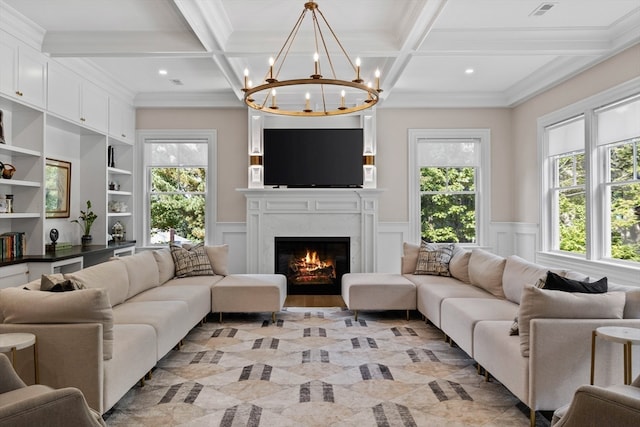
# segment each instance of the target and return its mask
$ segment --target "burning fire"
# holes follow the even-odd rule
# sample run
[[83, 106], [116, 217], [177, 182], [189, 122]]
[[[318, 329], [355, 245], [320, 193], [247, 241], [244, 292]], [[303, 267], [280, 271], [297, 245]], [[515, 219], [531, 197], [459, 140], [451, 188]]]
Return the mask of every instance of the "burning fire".
[[288, 265], [293, 274], [293, 280], [297, 282], [319, 282], [330, 281], [336, 277], [335, 268], [331, 260], [322, 260], [318, 255], [316, 251], [311, 251], [307, 249], [305, 257], [297, 258], [292, 258]]

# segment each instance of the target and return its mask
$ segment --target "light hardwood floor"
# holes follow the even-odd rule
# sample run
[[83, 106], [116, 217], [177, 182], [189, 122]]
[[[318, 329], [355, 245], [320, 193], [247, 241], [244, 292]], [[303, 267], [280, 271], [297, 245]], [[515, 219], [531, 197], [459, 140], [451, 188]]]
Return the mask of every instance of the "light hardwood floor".
[[340, 295], [288, 295], [285, 301], [285, 307], [346, 307], [345, 303]]

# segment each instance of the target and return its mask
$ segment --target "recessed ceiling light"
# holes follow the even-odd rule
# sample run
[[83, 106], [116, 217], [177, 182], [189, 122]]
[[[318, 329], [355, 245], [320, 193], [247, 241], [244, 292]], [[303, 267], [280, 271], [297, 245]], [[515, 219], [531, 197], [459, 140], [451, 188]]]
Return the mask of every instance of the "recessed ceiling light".
[[476, 71], [472, 68], [467, 68], [465, 71], [465, 73], [469, 75], [474, 73]]
[[159, 71], [158, 69], [158, 74], [163, 76], [168, 74], [168, 71], [165, 69], [160, 69]]

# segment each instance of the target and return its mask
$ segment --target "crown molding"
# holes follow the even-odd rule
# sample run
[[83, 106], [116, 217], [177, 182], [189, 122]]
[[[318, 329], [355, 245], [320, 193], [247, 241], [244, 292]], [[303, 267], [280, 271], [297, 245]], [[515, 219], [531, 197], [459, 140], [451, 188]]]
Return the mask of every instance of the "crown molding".
[[135, 96], [134, 101], [134, 106], [138, 108], [142, 107], [157, 108], [246, 108], [243, 102], [240, 101], [235, 94], [229, 91], [223, 92], [211, 92], [163, 93], [140, 93]]
[[9, 6], [4, 1], [0, 1], [0, 28], [34, 48], [41, 52], [41, 49], [46, 32], [43, 28], [39, 26]]

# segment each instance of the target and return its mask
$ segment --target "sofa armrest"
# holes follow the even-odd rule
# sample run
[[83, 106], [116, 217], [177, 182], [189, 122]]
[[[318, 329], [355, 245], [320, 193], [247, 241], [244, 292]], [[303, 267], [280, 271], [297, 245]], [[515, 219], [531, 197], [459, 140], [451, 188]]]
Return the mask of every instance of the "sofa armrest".
[[640, 389], [632, 386], [620, 386], [613, 390], [594, 386], [586, 385], [578, 388], [570, 406], [557, 423], [553, 424], [554, 427], [572, 427], [601, 426], [632, 427], [640, 425]]
[[[529, 407], [538, 410], [554, 410], [570, 402], [576, 389], [582, 385], [588, 384], [590, 380], [591, 354], [592, 331], [601, 326], [617, 326], [640, 327], [640, 319], [531, 319], [529, 370]], [[606, 385], [623, 382], [623, 345], [599, 339], [596, 344], [595, 373], [595, 385]], [[640, 360], [636, 360], [633, 372], [640, 372]]]
[[[104, 374], [102, 324], [98, 323], [79, 323], [77, 324], [0, 324], [0, 333], [27, 332], [35, 334], [37, 338], [40, 383], [54, 388], [75, 387], [81, 390], [90, 407], [102, 414]], [[16, 361], [16, 370], [27, 384], [34, 384], [33, 352], [27, 349], [20, 352]]]
[[50, 389], [44, 386], [30, 386], [8, 393], [3, 398], [4, 402], [9, 399], [10, 403], [0, 406], [0, 425], [9, 425], [17, 427], [38, 426], [60, 427], [67, 426], [105, 426], [102, 418], [88, 407], [82, 394], [77, 388]]

